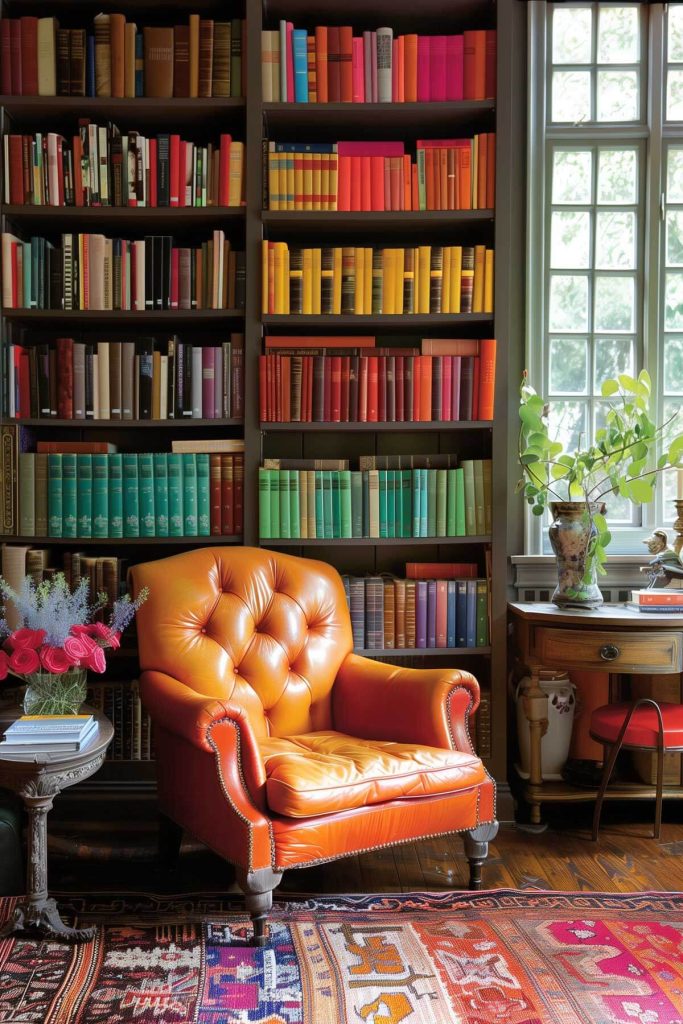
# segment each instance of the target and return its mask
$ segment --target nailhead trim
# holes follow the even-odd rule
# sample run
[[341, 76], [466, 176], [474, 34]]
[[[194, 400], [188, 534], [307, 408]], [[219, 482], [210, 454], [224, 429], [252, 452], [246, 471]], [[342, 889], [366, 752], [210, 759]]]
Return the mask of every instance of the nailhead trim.
[[227, 724], [235, 730], [236, 736], [237, 765], [241, 782], [246, 794], [248, 791], [243, 772], [241, 754], [241, 738], [239, 726], [231, 719], [226, 717], [213, 722], [207, 729], [207, 741], [214, 751], [218, 772], [219, 780], [222, 791], [232, 810], [238, 818], [247, 827], [248, 835], [247, 867], [250, 872], [253, 868], [253, 826], [249, 819], [240, 811], [234, 802], [225, 783], [219, 751], [212, 735], [214, 727], [219, 724]]

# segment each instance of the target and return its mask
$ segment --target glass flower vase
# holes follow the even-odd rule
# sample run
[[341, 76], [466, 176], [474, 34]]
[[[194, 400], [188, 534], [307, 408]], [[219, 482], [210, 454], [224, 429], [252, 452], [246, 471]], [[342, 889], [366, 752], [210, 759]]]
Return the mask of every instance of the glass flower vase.
[[46, 672], [33, 673], [26, 676], [26, 688], [23, 700], [23, 710], [26, 715], [74, 715], [78, 713], [86, 698], [87, 678], [87, 670], [83, 668], [77, 668], [56, 675]]

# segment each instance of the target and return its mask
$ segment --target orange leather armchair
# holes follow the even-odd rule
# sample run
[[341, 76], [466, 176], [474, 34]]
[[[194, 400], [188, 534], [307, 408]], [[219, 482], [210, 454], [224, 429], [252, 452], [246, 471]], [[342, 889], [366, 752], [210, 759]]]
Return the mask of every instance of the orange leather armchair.
[[151, 594], [137, 616], [142, 698], [154, 721], [160, 807], [179, 844], [183, 828], [235, 865], [259, 946], [265, 942], [267, 916], [282, 872], [421, 838], [462, 832], [470, 865], [470, 888], [481, 887], [481, 867], [498, 826], [495, 820], [495, 786], [472, 747], [467, 724], [479, 701], [479, 685], [470, 673], [449, 669], [412, 670], [390, 666], [353, 654], [350, 617], [340, 576], [328, 564], [261, 549], [226, 547], [200, 549], [132, 568], [134, 592], [147, 585]]

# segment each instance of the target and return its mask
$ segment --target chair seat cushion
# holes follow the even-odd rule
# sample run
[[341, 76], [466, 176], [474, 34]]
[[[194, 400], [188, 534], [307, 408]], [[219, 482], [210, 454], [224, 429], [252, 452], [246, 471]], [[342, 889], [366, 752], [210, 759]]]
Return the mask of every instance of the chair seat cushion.
[[[625, 734], [623, 742], [628, 746], [635, 746], [657, 748], [659, 730], [658, 719], [655, 708], [650, 705], [642, 705], [635, 710]], [[625, 718], [632, 704], [627, 702], [599, 707], [592, 713], [590, 731], [592, 736], [599, 741], [603, 740], [608, 743], [616, 741]], [[664, 748], [683, 747], [683, 705], [664, 702], [660, 702], [664, 729]]]
[[269, 738], [260, 744], [267, 779], [266, 788], [268, 805], [273, 812], [289, 817], [308, 817], [401, 799], [421, 798], [457, 791], [481, 784], [486, 778], [481, 761], [476, 755], [420, 745], [360, 739], [332, 731], [324, 731], [283, 738]]

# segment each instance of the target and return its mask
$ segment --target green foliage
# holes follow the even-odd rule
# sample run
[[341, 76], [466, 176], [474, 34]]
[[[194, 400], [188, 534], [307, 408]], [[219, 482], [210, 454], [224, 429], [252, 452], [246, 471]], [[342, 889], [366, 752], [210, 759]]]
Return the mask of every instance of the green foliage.
[[647, 504], [653, 500], [657, 476], [664, 470], [683, 466], [683, 433], [676, 434], [659, 454], [665, 432], [669, 434], [673, 417], [659, 427], [650, 417], [651, 379], [644, 369], [636, 378], [626, 374], [603, 381], [602, 397], [608, 399], [605, 426], [596, 431], [594, 443], [566, 453], [561, 443], [551, 440], [548, 425], [549, 407], [528, 383], [525, 371], [520, 388], [520, 429], [518, 454], [522, 475], [515, 489], [523, 494], [534, 515], [542, 516], [550, 501], [584, 501], [597, 531], [589, 545], [586, 561], [587, 579], [594, 564], [603, 575], [607, 547], [612, 539], [604, 515], [590, 511], [610, 494], [626, 497], [634, 504]]

